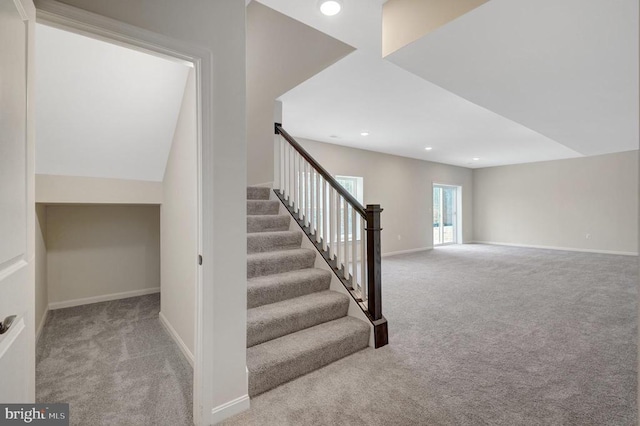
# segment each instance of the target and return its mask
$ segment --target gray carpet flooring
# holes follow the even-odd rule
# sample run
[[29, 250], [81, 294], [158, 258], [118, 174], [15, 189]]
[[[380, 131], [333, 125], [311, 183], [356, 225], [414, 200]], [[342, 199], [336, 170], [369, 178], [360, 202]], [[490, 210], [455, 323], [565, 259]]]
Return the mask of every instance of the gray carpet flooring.
[[479, 245], [446, 246], [432, 251], [387, 258], [383, 262], [383, 306], [389, 325], [390, 345], [377, 350], [366, 349], [252, 399], [251, 409], [227, 421], [226, 425], [582, 425], [635, 425], [637, 416], [636, 394], [637, 310], [638, 258], [630, 257]]
[[144, 296], [51, 311], [38, 344], [36, 375], [36, 400], [43, 403], [70, 402], [70, 419], [72, 425], [192, 425], [192, 369], [174, 342], [159, 323], [160, 294]]

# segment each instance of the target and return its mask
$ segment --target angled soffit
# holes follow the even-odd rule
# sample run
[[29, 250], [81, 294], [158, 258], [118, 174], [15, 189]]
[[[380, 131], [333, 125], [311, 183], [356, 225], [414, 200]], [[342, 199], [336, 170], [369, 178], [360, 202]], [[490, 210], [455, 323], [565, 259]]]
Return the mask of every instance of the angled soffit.
[[595, 0], [492, 0], [387, 56], [390, 61], [422, 78], [485, 108], [523, 125], [583, 155], [594, 155], [638, 149], [639, 110], [638, 105], [638, 0], [603, 1]]
[[156, 181], [162, 181], [177, 122], [189, 69], [186, 65], [87, 37], [37, 24], [35, 53], [38, 67], [35, 84], [36, 114], [36, 173], [41, 174]]

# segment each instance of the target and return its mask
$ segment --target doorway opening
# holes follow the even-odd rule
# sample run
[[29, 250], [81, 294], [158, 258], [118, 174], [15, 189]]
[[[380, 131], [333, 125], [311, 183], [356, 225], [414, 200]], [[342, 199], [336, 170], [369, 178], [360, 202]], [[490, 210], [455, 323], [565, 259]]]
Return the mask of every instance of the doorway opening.
[[35, 298], [37, 310], [36, 402], [68, 402], [73, 416], [81, 423], [91, 423], [96, 416], [120, 423], [149, 421], [153, 423], [190, 424], [198, 414], [193, 409], [198, 390], [193, 386], [197, 340], [200, 274], [196, 259], [200, 251], [199, 136], [196, 66], [191, 62], [107, 38], [80, 34], [73, 29], [40, 23], [36, 25], [35, 57], [40, 68], [35, 81], [35, 102], [39, 115], [35, 144], [37, 221]]
[[458, 186], [441, 184], [433, 184], [433, 243], [434, 247], [453, 244], [458, 244], [462, 242], [461, 231], [462, 227], [460, 222], [461, 216], [459, 212], [461, 209], [461, 199], [462, 187]]

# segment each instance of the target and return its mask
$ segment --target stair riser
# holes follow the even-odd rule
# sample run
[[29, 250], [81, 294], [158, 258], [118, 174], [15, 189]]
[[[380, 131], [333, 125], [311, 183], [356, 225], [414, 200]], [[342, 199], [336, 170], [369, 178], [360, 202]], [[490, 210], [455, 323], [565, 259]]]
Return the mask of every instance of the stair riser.
[[270, 188], [260, 187], [247, 187], [247, 200], [269, 200], [270, 196], [271, 190]]
[[343, 317], [347, 315], [349, 300], [346, 298], [335, 303], [316, 306], [309, 309], [304, 312], [297, 313], [286, 317], [264, 322], [259, 322], [253, 321], [249, 316], [247, 327], [247, 348], [300, 330], [301, 330]]
[[329, 289], [331, 280], [331, 275], [317, 276], [295, 280], [284, 280], [280, 283], [267, 287], [248, 288], [248, 309], [282, 301]]
[[247, 246], [248, 254], [255, 253], [292, 249], [301, 247], [302, 237], [302, 232], [294, 232], [296, 233], [272, 234], [266, 235], [262, 233], [249, 234], [247, 237]]
[[280, 202], [276, 200], [277, 201], [255, 200], [248, 200], [247, 203], [247, 215], [277, 215], [279, 212]]
[[273, 232], [278, 231], [285, 231], [289, 230], [290, 217], [289, 215], [273, 216], [261, 216], [247, 216], [247, 233]]
[[349, 355], [364, 349], [368, 346], [369, 333], [365, 331], [350, 336], [342, 339], [336, 342], [331, 342], [320, 349], [308, 352], [294, 359], [288, 360], [278, 365], [273, 366], [264, 371], [250, 372], [249, 377], [249, 395], [253, 397], [303, 375], [311, 372]]
[[249, 258], [247, 264], [247, 278], [252, 278], [261, 276], [277, 274], [301, 269], [312, 268], [315, 262], [315, 253], [311, 252], [301, 254], [292, 254], [285, 257], [278, 261], [274, 261], [273, 259], [253, 259]]

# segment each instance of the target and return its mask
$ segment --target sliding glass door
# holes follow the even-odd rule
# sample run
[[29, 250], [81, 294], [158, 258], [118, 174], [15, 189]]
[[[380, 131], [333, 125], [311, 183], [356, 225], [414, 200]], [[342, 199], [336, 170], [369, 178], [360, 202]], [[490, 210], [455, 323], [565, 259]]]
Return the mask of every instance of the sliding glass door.
[[453, 244], [457, 243], [457, 227], [458, 217], [457, 213], [458, 203], [458, 187], [454, 186], [438, 185], [433, 185], [433, 240], [434, 246], [448, 244]]

